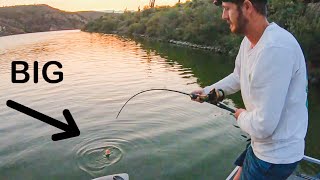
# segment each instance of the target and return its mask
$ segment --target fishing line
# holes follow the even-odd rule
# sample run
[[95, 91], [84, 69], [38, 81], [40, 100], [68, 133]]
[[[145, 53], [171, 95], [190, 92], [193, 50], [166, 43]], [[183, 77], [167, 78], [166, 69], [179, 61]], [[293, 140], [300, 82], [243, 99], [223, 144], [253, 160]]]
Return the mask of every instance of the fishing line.
[[[195, 94], [186, 93], [181, 91], [174, 90], [162, 88], [160, 89], [150, 89], [142, 91], [134, 95], [126, 101], [126, 102], [121, 108], [116, 117], [116, 119], [117, 119], [121, 112], [128, 102], [136, 96], [143, 93], [150, 91], [166, 91], [175, 92], [177, 93], [186, 95], [192, 98], [193, 99], [195, 99], [199, 96]], [[217, 102], [219, 103], [213, 104], [223, 109], [230, 111], [231, 113], [235, 113], [235, 109], [230, 107], [229, 107], [223, 103], [221, 102]]]

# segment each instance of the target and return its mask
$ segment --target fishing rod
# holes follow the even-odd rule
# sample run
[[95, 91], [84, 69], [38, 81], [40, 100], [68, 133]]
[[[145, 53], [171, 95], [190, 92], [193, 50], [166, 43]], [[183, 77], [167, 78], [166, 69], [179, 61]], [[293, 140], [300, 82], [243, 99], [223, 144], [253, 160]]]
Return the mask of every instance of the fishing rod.
[[150, 91], [167, 91], [174, 92], [185, 95], [189, 96], [192, 99], [197, 99], [199, 96], [199, 98], [201, 101], [209, 103], [215, 105], [220, 108], [224, 109], [231, 112], [231, 113], [235, 113], [235, 108], [232, 108], [221, 102], [215, 100], [213, 99], [217, 96], [216, 95], [214, 91], [212, 91], [207, 95], [200, 95], [191, 93], [187, 93], [180, 91], [168, 89], [161, 88], [163, 89], [150, 89], [142, 91], [134, 95], [126, 101], [126, 102], [122, 107], [118, 113], [116, 117], [117, 119], [121, 112], [128, 102], [136, 96], [143, 93]]

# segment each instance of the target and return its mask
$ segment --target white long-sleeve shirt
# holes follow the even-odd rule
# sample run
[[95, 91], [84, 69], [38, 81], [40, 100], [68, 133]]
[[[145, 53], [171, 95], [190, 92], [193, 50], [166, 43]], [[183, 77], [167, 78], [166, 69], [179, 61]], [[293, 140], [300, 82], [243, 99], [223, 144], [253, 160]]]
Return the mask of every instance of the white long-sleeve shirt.
[[301, 160], [304, 154], [305, 143], [304, 139], [306, 134], [308, 122], [307, 97], [307, 77], [305, 61], [303, 53], [296, 39], [287, 31], [280, 27], [276, 23], [271, 23], [265, 30], [262, 36], [254, 48], [250, 47], [250, 41], [245, 37], [242, 42], [235, 63], [235, 69], [231, 74], [213, 85], [204, 88], [205, 93], [209, 93], [212, 88], [223, 89], [226, 95], [234, 93], [240, 90], [247, 111], [242, 112], [238, 118], [237, 122], [240, 128], [251, 136], [251, 143], [254, 153], [258, 158], [271, 163], [278, 164], [286, 164], [295, 162]]

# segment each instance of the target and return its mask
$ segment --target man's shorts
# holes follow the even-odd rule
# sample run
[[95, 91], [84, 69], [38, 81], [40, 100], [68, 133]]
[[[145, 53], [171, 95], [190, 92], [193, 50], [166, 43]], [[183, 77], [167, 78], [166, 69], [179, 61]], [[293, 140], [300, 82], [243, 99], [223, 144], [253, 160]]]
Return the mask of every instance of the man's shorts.
[[242, 180], [286, 180], [293, 172], [297, 166], [299, 161], [291, 164], [274, 164], [261, 160], [254, 155], [253, 151], [251, 146], [249, 146], [237, 159], [234, 164], [242, 167], [242, 170], [240, 178]]

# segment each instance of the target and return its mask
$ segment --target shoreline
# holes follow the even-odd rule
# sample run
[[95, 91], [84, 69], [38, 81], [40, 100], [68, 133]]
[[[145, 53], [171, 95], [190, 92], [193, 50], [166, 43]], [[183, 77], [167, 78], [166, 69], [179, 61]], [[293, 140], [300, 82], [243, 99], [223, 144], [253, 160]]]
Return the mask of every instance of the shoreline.
[[[179, 46], [196, 49], [198, 49], [215, 52], [220, 54], [231, 55], [236, 55], [236, 52], [229, 51], [229, 52], [221, 50], [223, 49], [219, 47], [201, 45], [183, 41], [172, 40], [167, 40], [161, 39], [139, 34], [132, 34], [132, 37], [137, 38], [148, 39], [146, 40], [156, 41], [173, 44]], [[316, 87], [320, 87], [320, 68], [318, 69], [314, 67], [311, 67], [307, 66], [308, 78], [308, 84]], [[123, 34], [121, 34], [115, 31], [110, 34], [117, 35], [126, 37], [130, 37], [130, 36]], [[88, 32], [91, 33], [101, 33], [99, 32]], [[83, 32], [87, 32], [89, 31], [85, 31]], [[103, 33], [101, 34], [105, 34], [107, 33]]]
[[[200, 49], [210, 51], [216, 52], [222, 54], [228, 53], [225, 51], [223, 51], [221, 47], [213, 46], [209, 46], [198, 44], [193, 43], [185, 41], [181, 41], [172, 39], [167, 40], [155, 38], [141, 34], [132, 34], [132, 36], [141, 38], [146, 39], [154, 40], [155, 41], [164, 42], [177, 45], [179, 46], [188, 47], [195, 49]], [[231, 54], [231, 52], [227, 52], [230, 54]], [[119, 33], [115, 33], [113, 34], [117, 34]]]

